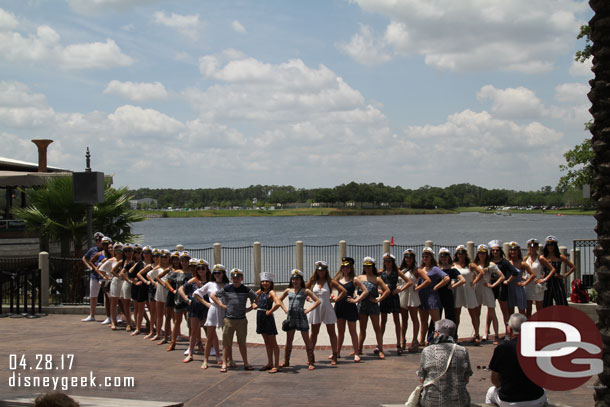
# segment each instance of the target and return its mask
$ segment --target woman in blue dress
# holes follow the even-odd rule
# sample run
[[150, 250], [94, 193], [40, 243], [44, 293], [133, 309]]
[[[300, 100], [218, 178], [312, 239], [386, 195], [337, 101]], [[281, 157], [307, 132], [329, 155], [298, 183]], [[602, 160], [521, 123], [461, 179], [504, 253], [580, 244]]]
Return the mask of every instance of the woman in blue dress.
[[[439, 288], [450, 282], [450, 277], [438, 267], [434, 255], [434, 250], [429, 247], [424, 247], [422, 254], [422, 263], [419, 272], [427, 275], [431, 282], [431, 284], [419, 290], [420, 304], [419, 314], [420, 318], [420, 343], [428, 345], [431, 338], [427, 338], [427, 334], [430, 318], [433, 324], [440, 319], [440, 311], [442, 308], [441, 300], [438, 292]], [[420, 277], [418, 284], [422, 282]]]
[[[528, 284], [531, 283], [536, 276], [535, 274], [527, 263], [523, 261], [520, 245], [517, 242], [513, 241], [509, 243], [509, 254], [508, 259], [515, 269], [517, 273], [512, 275], [502, 283], [508, 287], [508, 313], [512, 315], [516, 306], [521, 314], [525, 314], [527, 306], [527, 299], [524, 287]], [[528, 279], [523, 279], [523, 272], [529, 273]]]
[[[369, 317], [376, 335], [377, 342], [378, 358], [385, 359], [383, 351], [383, 338], [380, 327], [379, 322], [380, 309], [379, 304], [390, 294], [390, 290], [379, 276], [375, 264], [375, 259], [367, 256], [363, 260], [363, 270], [362, 275], [356, 277], [368, 291], [368, 295], [358, 304], [360, 327], [358, 353], [362, 354], [365, 338], [366, 340], [366, 330]], [[378, 297], [380, 287], [382, 291], [382, 295]]]

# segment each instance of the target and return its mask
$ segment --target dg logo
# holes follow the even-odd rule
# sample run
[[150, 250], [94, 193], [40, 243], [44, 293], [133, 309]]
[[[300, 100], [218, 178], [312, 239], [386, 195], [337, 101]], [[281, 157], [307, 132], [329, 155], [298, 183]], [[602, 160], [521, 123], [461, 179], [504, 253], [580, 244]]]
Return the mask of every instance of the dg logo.
[[599, 330], [593, 321], [583, 312], [567, 306], [552, 306], [540, 310], [521, 326], [518, 345], [518, 356], [520, 365], [529, 379], [538, 385], [548, 390], [559, 391], [571, 390], [584, 384], [594, 375], [603, 371], [603, 363], [601, 357], [602, 340]]

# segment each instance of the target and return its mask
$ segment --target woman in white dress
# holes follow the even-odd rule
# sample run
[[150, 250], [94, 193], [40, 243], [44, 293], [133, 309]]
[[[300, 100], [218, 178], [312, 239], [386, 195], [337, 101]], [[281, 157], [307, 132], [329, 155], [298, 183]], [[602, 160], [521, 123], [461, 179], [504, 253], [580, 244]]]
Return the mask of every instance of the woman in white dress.
[[[547, 286], [547, 282], [555, 273], [554, 267], [550, 263], [545, 257], [539, 254], [539, 241], [534, 238], [527, 240], [528, 252], [525, 258], [525, 261], [530, 267], [535, 274], [534, 282], [525, 286], [527, 302], [526, 315], [528, 319], [531, 317], [533, 309], [533, 303], [535, 302], [537, 311], [543, 308], [544, 296]], [[550, 271], [545, 277], [545, 269]]]
[[[402, 347], [409, 352], [417, 352], [419, 345], [417, 338], [419, 331], [419, 321], [418, 316], [420, 301], [418, 291], [423, 287], [429, 283], [430, 279], [425, 273], [420, 273], [418, 268], [414, 249], [408, 248], [403, 253], [403, 259], [399, 267], [408, 280], [403, 284], [402, 289], [406, 285], [408, 286], [399, 293], [402, 322], [401, 327]], [[413, 337], [408, 350], [406, 347], [406, 339], [409, 317], [411, 317]], [[421, 283], [417, 284], [418, 278], [421, 278]]]
[[207, 283], [193, 293], [193, 298], [209, 308], [204, 326], [206, 331], [207, 338], [204, 355], [204, 360], [201, 369], [208, 369], [208, 362], [212, 347], [214, 347], [216, 354], [217, 364], [222, 363], [219, 361], [220, 349], [216, 329], [223, 327], [225, 311], [213, 302], [208, 299], [210, 294], [214, 294], [219, 290], [229, 283], [225, 266], [221, 264], [215, 264], [212, 270], [212, 276], [213, 280]]
[[[109, 257], [106, 257], [98, 267], [98, 271], [103, 277], [104, 290], [106, 291], [107, 310], [108, 318], [101, 324], [106, 324], [108, 323], [113, 324], [112, 313], [112, 306], [113, 302], [110, 297], [110, 290], [109, 285], [111, 285], [114, 278], [111, 272], [118, 262], [122, 255], [122, 246], [120, 246], [119, 252], [115, 256], [114, 246], [109, 246], [108, 251]], [[114, 324], [116, 324], [116, 305], [118, 302], [118, 297], [115, 303], [115, 320]]]
[[150, 273], [156, 284], [155, 298], [157, 322], [157, 335], [152, 338], [153, 341], [159, 339], [161, 343], [167, 343], [167, 338], [172, 333], [168, 330], [163, 331], [164, 323], [164, 319], [166, 312], [166, 305], [168, 290], [164, 283], [166, 277], [162, 274], [171, 267], [169, 262], [170, 256], [170, 252], [166, 249], [162, 249], [160, 257], [160, 266], [152, 271]]
[[[467, 308], [470, 315], [474, 331], [473, 341], [475, 345], [479, 345], [481, 341], [479, 330], [480, 328], [480, 315], [481, 307], [476, 298], [474, 287], [483, 276], [483, 274], [475, 264], [471, 263], [464, 245], [458, 245], [455, 251], [453, 267], [459, 271], [467, 282], [454, 288], [455, 316], [456, 322], [456, 326], [459, 327], [460, 318], [462, 307]], [[458, 332], [456, 328], [456, 337]]]
[[[480, 244], [477, 248], [477, 254], [474, 263], [480, 270], [483, 274], [482, 278], [475, 286], [475, 295], [480, 306], [486, 306], [487, 310], [485, 332], [483, 339], [486, 340], [489, 336], [489, 328], [492, 323], [495, 334], [494, 341], [495, 345], [499, 344], [499, 324], [495, 310], [496, 300], [493, 291], [494, 288], [503, 283], [505, 278], [496, 265], [490, 261], [489, 248], [486, 244]], [[492, 277], [498, 278], [492, 285], [491, 281]]]
[[[320, 305], [308, 314], [308, 320], [312, 327], [311, 331], [310, 340], [312, 349], [315, 349], [315, 347], [321, 324], [326, 324], [327, 329], [330, 339], [332, 351], [331, 365], [336, 365], [338, 356], [337, 345], [337, 338], [335, 330], [335, 325], [337, 321], [336, 315], [331, 302], [342, 299], [347, 293], [345, 289], [342, 285], [332, 279], [329, 272], [327, 263], [323, 261], [319, 261], [315, 263], [315, 268], [313, 273], [306, 285], [306, 288], [311, 290], [320, 299]], [[333, 289], [338, 290], [338, 297], [331, 299], [331, 294]]]
[[123, 280], [119, 274], [120, 268], [124, 259], [123, 252], [123, 247], [121, 243], [117, 242], [113, 247], [114, 251], [113, 266], [110, 270], [110, 274], [112, 275], [112, 280], [110, 284], [110, 311], [111, 323], [110, 325], [112, 330], [117, 330], [117, 311]]

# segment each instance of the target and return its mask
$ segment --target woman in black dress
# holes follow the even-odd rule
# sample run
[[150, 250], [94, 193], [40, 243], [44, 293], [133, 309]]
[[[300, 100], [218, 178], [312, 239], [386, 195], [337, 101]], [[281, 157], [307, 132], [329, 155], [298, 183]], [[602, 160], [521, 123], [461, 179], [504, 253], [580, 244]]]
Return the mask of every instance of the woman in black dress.
[[[184, 285], [178, 288], [178, 293], [183, 300], [188, 305], [187, 309], [191, 328], [189, 342], [189, 346], [186, 357], [182, 362], [187, 363], [193, 360], [193, 353], [195, 346], [199, 346], [200, 353], [204, 352], [202, 343], [201, 332], [202, 320], [204, 324], [207, 318], [208, 308], [202, 303], [193, 299], [194, 292], [212, 279], [211, 273], [209, 267], [209, 263], [202, 259], [191, 259], [195, 264], [195, 271], [192, 278], [185, 282]], [[205, 301], [209, 302], [209, 298], [204, 298]]]
[[256, 333], [262, 335], [265, 344], [268, 361], [263, 367], [259, 368], [260, 371], [268, 371], [268, 373], [277, 373], [281, 368], [279, 362], [279, 347], [277, 343], [276, 337], [278, 333], [273, 314], [280, 307], [288, 314], [288, 309], [279, 299], [274, 290], [274, 273], [264, 272], [260, 274], [260, 288], [257, 292], [257, 322]]
[[[551, 264], [555, 271], [555, 272], [548, 281], [547, 288], [544, 294], [543, 306], [545, 307], [552, 306], [554, 302], [556, 305], [568, 305], [565, 287], [565, 278], [574, 272], [575, 266], [566, 256], [560, 253], [556, 236], [548, 236], [545, 240], [545, 245], [543, 249], [543, 257]], [[567, 271], [565, 274], [561, 274], [561, 269], [562, 263], [566, 265]], [[550, 273], [548, 269], [546, 273]]]
[[401, 343], [400, 306], [400, 300], [399, 293], [409, 287], [405, 285], [398, 287], [398, 279], [399, 277], [406, 281], [409, 279], [402, 271], [398, 269], [395, 256], [387, 252], [383, 257], [383, 267], [379, 270], [380, 276], [391, 292], [380, 304], [380, 311], [381, 315], [380, 322], [381, 335], [384, 335], [388, 317], [388, 314], [392, 314], [393, 318], [396, 338], [396, 346], [398, 355], [402, 354], [403, 350]]
[[[339, 358], [345, 335], [345, 327], [347, 323], [353, 346], [353, 351], [349, 356], [354, 356], [354, 362], [360, 362], [360, 357], [358, 354], [358, 338], [356, 324], [359, 318], [358, 309], [356, 304], [368, 295], [368, 291], [360, 281], [355, 278], [354, 262], [353, 258], [343, 256], [340, 270], [339, 270], [333, 279], [344, 287], [343, 288], [347, 291], [347, 295], [336, 302], [334, 307], [337, 318], [338, 337], [337, 352]], [[362, 293], [355, 299], [354, 294], [357, 287]], [[331, 354], [328, 358], [332, 358]]]

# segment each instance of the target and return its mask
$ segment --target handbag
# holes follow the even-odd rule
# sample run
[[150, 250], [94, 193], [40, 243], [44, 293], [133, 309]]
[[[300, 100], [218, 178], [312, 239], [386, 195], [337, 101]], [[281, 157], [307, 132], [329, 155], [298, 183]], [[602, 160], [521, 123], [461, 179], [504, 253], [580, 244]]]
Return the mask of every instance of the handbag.
[[453, 346], [445, 368], [443, 372], [437, 377], [433, 380], [424, 385], [425, 384], [420, 384], [413, 390], [405, 404], [406, 407], [418, 407], [422, 390], [427, 387], [437, 382], [447, 371], [450, 365], [455, 349], [457, 345], [455, 343]]
[[[291, 324], [290, 313], [288, 313], [287, 317], [286, 318], [282, 323], [282, 325], [281, 329], [285, 332], [287, 332], [293, 329], [291, 326]], [[295, 295], [289, 305], [289, 311], [290, 312], [290, 308], [291, 308], [294, 301], [295, 300], [298, 293], [295, 293]]]

